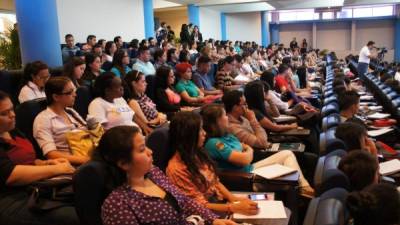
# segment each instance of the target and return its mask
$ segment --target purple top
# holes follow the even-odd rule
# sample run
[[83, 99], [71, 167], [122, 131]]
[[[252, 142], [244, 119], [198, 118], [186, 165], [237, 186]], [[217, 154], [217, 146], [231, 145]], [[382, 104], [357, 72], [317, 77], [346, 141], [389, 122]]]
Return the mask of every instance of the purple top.
[[173, 185], [159, 168], [155, 167], [148, 173], [148, 178], [168, 193], [170, 193], [177, 201], [181, 211], [179, 212], [165, 200], [157, 197], [152, 197], [136, 191], [126, 184], [119, 187], [112, 192], [105, 200], [102, 207], [102, 218], [104, 225], [136, 225], [143, 224], [150, 225], [154, 224], [171, 225], [190, 225], [191, 223], [184, 220], [191, 215], [200, 215], [206, 222], [206, 224], [212, 224], [212, 220], [219, 218], [208, 209], [203, 207], [180, 192], [177, 187]]

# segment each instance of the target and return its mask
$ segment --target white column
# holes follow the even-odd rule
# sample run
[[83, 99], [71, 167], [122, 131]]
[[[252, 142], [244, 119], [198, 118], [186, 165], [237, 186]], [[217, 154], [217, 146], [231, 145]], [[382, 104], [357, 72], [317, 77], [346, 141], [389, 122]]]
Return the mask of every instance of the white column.
[[317, 26], [316, 22], [313, 22], [312, 31], [312, 48], [315, 49], [317, 48]]
[[352, 53], [356, 50], [356, 21], [354, 20], [352, 20], [351, 27], [351, 47], [350, 45]]

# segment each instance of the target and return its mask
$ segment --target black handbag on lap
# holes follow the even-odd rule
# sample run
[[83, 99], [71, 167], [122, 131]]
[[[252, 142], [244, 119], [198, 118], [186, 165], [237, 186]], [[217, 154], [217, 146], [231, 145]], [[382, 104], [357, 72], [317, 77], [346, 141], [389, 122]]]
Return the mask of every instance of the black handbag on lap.
[[74, 196], [72, 185], [72, 176], [60, 176], [48, 179], [35, 182], [28, 186], [28, 191], [30, 194], [27, 205], [29, 210], [36, 213], [41, 213], [45, 212], [62, 207], [67, 206], [73, 206]]

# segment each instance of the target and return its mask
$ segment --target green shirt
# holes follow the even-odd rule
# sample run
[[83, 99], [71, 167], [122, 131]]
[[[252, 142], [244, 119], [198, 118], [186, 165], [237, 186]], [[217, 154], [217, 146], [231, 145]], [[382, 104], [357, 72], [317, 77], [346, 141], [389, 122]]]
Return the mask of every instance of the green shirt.
[[242, 152], [242, 146], [239, 140], [232, 134], [228, 134], [224, 136], [217, 138], [212, 138], [208, 139], [205, 145], [205, 148], [209, 154], [211, 158], [215, 160], [217, 163], [218, 168], [223, 169], [240, 171], [249, 173], [253, 170], [253, 166], [250, 164], [243, 167], [232, 164], [228, 160], [232, 152], [235, 151]]
[[176, 90], [179, 94], [185, 91], [187, 92], [190, 97], [198, 97], [199, 95], [198, 89], [196, 85], [190, 80], [188, 81], [181, 80], [176, 84], [175, 88]]

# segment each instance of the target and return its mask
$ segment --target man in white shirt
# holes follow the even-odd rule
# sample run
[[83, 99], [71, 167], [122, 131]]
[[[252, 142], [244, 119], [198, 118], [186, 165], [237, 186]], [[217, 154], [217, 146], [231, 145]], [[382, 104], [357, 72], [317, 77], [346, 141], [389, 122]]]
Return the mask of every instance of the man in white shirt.
[[370, 61], [371, 58], [376, 58], [376, 55], [371, 53], [371, 51], [374, 47], [375, 42], [371, 41], [369, 41], [366, 46], [364, 46], [361, 50], [359, 54], [358, 66], [357, 70], [358, 72], [358, 76], [363, 75], [368, 72], [368, 68]]

